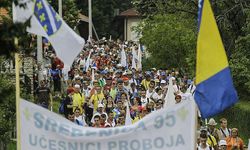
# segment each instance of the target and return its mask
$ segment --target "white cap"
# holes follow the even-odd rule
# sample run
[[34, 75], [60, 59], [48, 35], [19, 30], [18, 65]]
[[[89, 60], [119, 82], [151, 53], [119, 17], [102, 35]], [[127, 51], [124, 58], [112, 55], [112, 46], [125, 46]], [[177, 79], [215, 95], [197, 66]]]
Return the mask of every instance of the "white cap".
[[76, 88], [80, 88], [80, 85], [79, 84], [75, 84], [74, 87]]
[[165, 80], [160, 80], [162, 81], [159, 83], [164, 84], [167, 82]]
[[103, 108], [105, 106], [102, 104], [98, 104], [98, 109], [99, 107]]
[[219, 146], [226, 145], [227, 145], [227, 142], [224, 140], [220, 140], [219, 142]]

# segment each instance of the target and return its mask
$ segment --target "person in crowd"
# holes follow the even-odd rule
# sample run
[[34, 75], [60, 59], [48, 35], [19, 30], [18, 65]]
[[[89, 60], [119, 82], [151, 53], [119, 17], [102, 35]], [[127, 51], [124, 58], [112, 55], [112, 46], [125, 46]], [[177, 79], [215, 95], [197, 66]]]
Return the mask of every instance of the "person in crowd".
[[182, 99], [181, 95], [176, 95], [175, 98], [176, 103], [174, 104], [178, 104], [181, 103]]
[[227, 142], [224, 140], [220, 140], [219, 143], [219, 150], [227, 150]]
[[52, 79], [54, 84], [53, 83], [54, 87], [54, 92], [61, 92], [61, 83], [62, 73], [60, 69], [60, 65], [57, 65], [54, 69], [53, 67], [50, 73], [52, 74], [50, 75]]
[[99, 85], [98, 84], [95, 88], [96, 92], [92, 95], [90, 99], [94, 106], [94, 111], [98, 110], [97, 109], [98, 104], [104, 104], [104, 101], [105, 97], [103, 93], [102, 87]]
[[199, 138], [199, 142], [200, 142], [198, 146], [197, 150], [214, 150], [214, 148], [210, 146], [207, 142], [208, 137], [207, 134], [203, 134], [201, 133]]
[[151, 80], [149, 86], [148, 90], [146, 92], [146, 97], [150, 99], [153, 94], [154, 94], [155, 90], [155, 80]]
[[80, 109], [78, 108], [76, 108], [74, 112], [75, 116], [75, 120], [76, 120], [82, 124], [84, 126], [86, 126], [87, 125], [85, 121], [85, 115], [83, 110], [83, 114], [80, 113]]
[[156, 110], [158, 110], [164, 107], [163, 106], [164, 103], [162, 99], [158, 99], [156, 102], [155, 106]]
[[145, 89], [146, 91], [149, 87], [149, 86], [151, 79], [151, 73], [150, 72], [146, 72], [145, 79], [142, 80], [141, 84]]
[[105, 127], [107, 120], [107, 115], [105, 114], [101, 114], [100, 117], [100, 125], [102, 128], [106, 128]]
[[67, 117], [67, 119], [75, 124], [80, 125], [78, 126], [83, 126], [83, 124], [79, 121], [76, 119], [75, 120], [75, 116], [74, 112], [70, 112]]
[[113, 112], [109, 112], [108, 114], [108, 118], [105, 124], [105, 127], [115, 127], [116, 125], [114, 118], [114, 113]]
[[232, 128], [231, 130], [231, 134], [230, 136], [226, 138], [227, 146], [227, 150], [244, 150], [244, 146], [243, 148], [244, 145], [243, 140], [239, 137], [238, 130], [237, 128]]
[[224, 140], [228, 137], [229, 137], [231, 133], [231, 129], [227, 128], [227, 119], [225, 118], [221, 118], [220, 121], [220, 126], [221, 126], [219, 130], [219, 138], [220, 140]]
[[209, 134], [213, 135], [216, 139], [217, 143], [219, 140], [219, 131], [216, 127], [217, 124], [215, 120], [213, 119], [215, 118], [210, 118], [208, 122], [208, 130]]
[[94, 118], [93, 121], [94, 119], [93, 127], [98, 128], [102, 128], [101, 123], [101, 119], [100, 115], [96, 115], [92, 118]]
[[47, 109], [48, 109], [50, 104], [51, 104], [52, 100], [52, 97], [51, 92], [49, 87], [47, 87], [44, 80], [41, 80], [40, 82], [40, 86], [37, 88], [35, 92], [36, 96], [36, 104], [37, 104]]
[[73, 110], [74, 112], [76, 108], [79, 108], [80, 109], [80, 113], [83, 113], [83, 106], [85, 98], [83, 94], [82, 94], [80, 90], [81, 90], [81, 88], [79, 84], [77, 84], [74, 86], [75, 90], [75, 91], [72, 97], [73, 99]]
[[101, 117], [102, 114], [106, 115], [106, 120], [108, 117], [108, 116], [106, 112], [105, 113], [104, 105], [100, 103], [99, 105], [98, 103], [98, 107], [95, 113], [94, 112], [93, 117], [91, 121], [93, 124], [94, 122], [94, 117], [97, 115]]
[[74, 93], [74, 89], [67, 89], [67, 95], [64, 100], [64, 112], [63, 112], [66, 119], [68, 115], [68, 114], [72, 112], [73, 112], [73, 100], [72, 96]]
[[140, 96], [140, 102], [142, 107], [145, 107], [149, 102], [149, 98], [146, 97], [146, 88], [145, 90], [144, 86], [141, 87]]
[[207, 128], [202, 126], [200, 129], [201, 134], [206, 134], [207, 136], [207, 144], [215, 150], [218, 150], [218, 144], [215, 137], [209, 133]]

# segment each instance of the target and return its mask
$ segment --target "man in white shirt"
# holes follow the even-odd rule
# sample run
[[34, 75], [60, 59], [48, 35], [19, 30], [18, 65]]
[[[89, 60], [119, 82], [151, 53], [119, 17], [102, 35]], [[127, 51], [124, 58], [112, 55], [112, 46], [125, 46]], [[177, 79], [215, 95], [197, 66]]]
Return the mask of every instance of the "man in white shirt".
[[212, 147], [211, 148], [207, 142], [207, 137], [208, 139], [207, 134], [200, 134], [199, 144], [197, 149], [200, 150], [214, 150]]
[[231, 131], [228, 127], [227, 129], [227, 119], [226, 118], [222, 118], [220, 119], [221, 127], [219, 129], [219, 140], [224, 140], [228, 137], [230, 136]]

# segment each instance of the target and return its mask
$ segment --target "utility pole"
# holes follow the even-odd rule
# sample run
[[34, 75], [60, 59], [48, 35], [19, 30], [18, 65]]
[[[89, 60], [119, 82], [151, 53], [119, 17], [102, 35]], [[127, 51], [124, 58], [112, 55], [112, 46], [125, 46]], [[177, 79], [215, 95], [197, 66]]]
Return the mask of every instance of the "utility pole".
[[89, 24], [89, 35], [91, 39], [92, 37], [92, 7], [91, 0], [88, 0], [88, 10]]
[[62, 0], [58, 0], [58, 12], [60, 17], [62, 17]]
[[43, 72], [44, 66], [43, 55], [42, 40], [42, 36], [37, 36], [37, 56], [38, 72], [38, 76], [39, 84], [42, 79], [43, 81]]

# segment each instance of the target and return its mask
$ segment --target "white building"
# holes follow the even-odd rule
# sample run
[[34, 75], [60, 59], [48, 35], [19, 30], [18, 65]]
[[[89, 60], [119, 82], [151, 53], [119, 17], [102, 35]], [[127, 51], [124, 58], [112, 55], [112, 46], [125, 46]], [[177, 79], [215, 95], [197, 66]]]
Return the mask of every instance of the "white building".
[[119, 16], [120, 17], [124, 19], [124, 40], [128, 41], [132, 40], [133, 41], [139, 41], [139, 36], [136, 32], [132, 30], [132, 28], [138, 25], [141, 20], [141, 18], [138, 12], [133, 8], [129, 9], [120, 13]]

